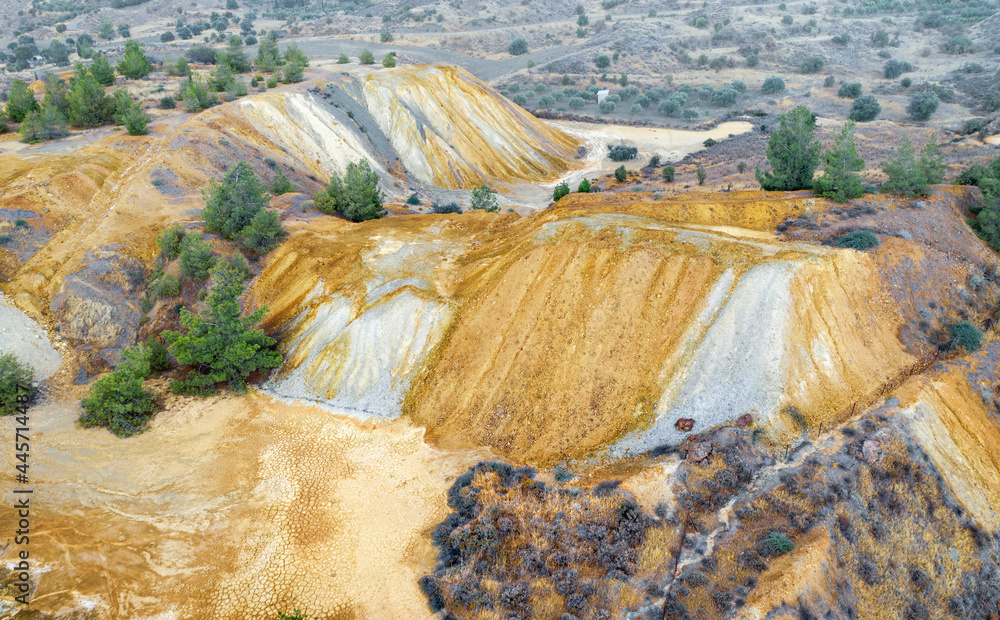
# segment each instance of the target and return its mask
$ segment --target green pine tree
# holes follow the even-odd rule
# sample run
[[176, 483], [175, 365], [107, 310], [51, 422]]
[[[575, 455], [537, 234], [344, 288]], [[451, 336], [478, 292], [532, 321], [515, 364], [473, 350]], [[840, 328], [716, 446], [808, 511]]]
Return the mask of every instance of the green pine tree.
[[20, 127], [20, 140], [27, 143], [35, 143], [53, 139], [57, 139], [67, 136], [69, 132], [65, 118], [55, 106], [45, 104], [40, 111], [30, 113]]
[[212, 273], [214, 283], [207, 299], [208, 310], [202, 315], [193, 314], [186, 308], [181, 310], [180, 321], [186, 332], [165, 331], [162, 335], [180, 364], [194, 366], [177, 388], [202, 391], [212, 391], [217, 383], [226, 381], [231, 389], [241, 391], [246, 389], [246, 379], [251, 373], [277, 367], [282, 363], [282, 355], [273, 348], [276, 341], [255, 328], [267, 312], [267, 307], [258, 309], [247, 316], [242, 316], [239, 298], [245, 291], [242, 273], [224, 263]]
[[565, 182], [561, 182], [554, 188], [553, 195], [553, 200], [557, 201], [570, 193], [569, 185]]
[[113, 120], [115, 109], [115, 101], [106, 95], [104, 88], [81, 64], [77, 62], [75, 75], [71, 80], [70, 90], [68, 95], [69, 107], [68, 119], [70, 124], [76, 127], [96, 127], [107, 123]]
[[272, 188], [274, 195], [279, 196], [288, 193], [294, 192], [295, 188], [281, 170], [278, 170], [273, 181]]
[[116, 125], [123, 125], [125, 122], [125, 118], [137, 104], [124, 88], [118, 88], [113, 92], [112, 97], [114, 104], [114, 121]]
[[100, 21], [98, 35], [107, 40], [114, 38], [115, 31], [114, 24], [106, 17]]
[[920, 159], [918, 165], [928, 185], [939, 184], [943, 182], [947, 167], [941, 154], [940, 149], [936, 142], [932, 138], [932, 141], [926, 144], [921, 151]]
[[282, 80], [286, 83], [296, 83], [301, 82], [304, 78], [303, 65], [296, 61], [287, 62], [284, 67]]
[[190, 232], [185, 234], [181, 242], [180, 262], [181, 266], [181, 274], [193, 281], [201, 281], [206, 279], [215, 263], [215, 259], [211, 245], [203, 239], [201, 234]]
[[227, 64], [234, 73], [245, 73], [251, 71], [251, 63], [243, 48], [243, 40], [238, 36], [234, 35], [229, 38], [227, 48], [224, 54], [223, 62]]
[[276, 248], [288, 234], [282, 227], [280, 217], [276, 211], [269, 209], [262, 209], [252, 218], [248, 226], [240, 232], [239, 242], [241, 247], [246, 251], [258, 254], [265, 254]]
[[206, 205], [202, 213], [207, 232], [219, 234], [228, 241], [237, 239], [241, 231], [249, 225], [254, 216], [268, 205], [269, 199], [266, 193], [266, 186], [258, 179], [250, 165], [243, 160], [228, 169], [220, 183], [212, 180], [207, 189], [203, 190], [203, 195]]
[[149, 132], [147, 126], [151, 118], [137, 105], [130, 110], [125, 116], [123, 120], [128, 134], [132, 136], [146, 135]]
[[484, 184], [472, 190], [472, 194], [470, 208], [473, 210], [483, 210], [490, 213], [496, 213], [500, 211], [500, 207], [495, 194], [488, 186]]
[[269, 34], [260, 41], [255, 62], [259, 70], [266, 73], [272, 73], [280, 63], [280, 53], [275, 38]]
[[8, 100], [6, 108], [7, 115], [10, 121], [18, 123], [23, 121], [29, 113], [39, 111], [40, 107], [28, 85], [21, 80], [15, 78], [12, 82], [8, 95]]
[[890, 193], [899, 193], [910, 197], [930, 194], [930, 184], [941, 183], [946, 168], [937, 145], [933, 142], [929, 143], [922, 149], [919, 162], [917, 158], [915, 149], [908, 137], [904, 137], [893, 157], [882, 163], [882, 168], [889, 178], [882, 186], [882, 191]]
[[32, 397], [35, 391], [34, 382], [34, 369], [26, 363], [20, 361], [14, 353], [0, 353], [0, 416], [16, 414], [24, 403], [19, 401], [19, 397]]
[[156, 242], [160, 249], [162, 254], [168, 261], [176, 259], [180, 255], [181, 249], [181, 243], [186, 234], [185, 230], [180, 224], [175, 222], [169, 227], [164, 229], [156, 238]]
[[94, 55], [94, 60], [89, 69], [90, 72], [99, 83], [104, 86], [109, 86], [115, 84], [115, 73], [106, 56], [99, 53]]
[[771, 134], [766, 153], [773, 172], [764, 173], [758, 167], [756, 177], [762, 188], [768, 191], [790, 191], [812, 188], [812, 177], [818, 165], [821, 146], [812, 136], [815, 125], [815, 117], [806, 106], [798, 106], [789, 112], [780, 116], [780, 128]]
[[285, 48], [284, 57], [286, 63], [296, 63], [303, 67], [309, 67], [309, 62], [308, 58], [294, 42]]
[[224, 62], [218, 64], [211, 72], [209, 81], [211, 88], [218, 92], [224, 92], [231, 88], [235, 83], [236, 77], [228, 63]]
[[89, 34], [83, 33], [76, 40], [76, 47], [77, 53], [80, 58], [91, 58], [93, 55], [93, 47], [94, 43], [93, 39]]
[[54, 65], [62, 67], [70, 64], [69, 57], [70, 51], [66, 44], [54, 38], [50, 43], [49, 49], [45, 51], [48, 58]]
[[126, 41], [124, 54], [122, 59], [116, 67], [117, 72], [126, 77], [133, 79], [140, 79], [149, 74], [152, 69], [152, 63], [145, 53], [144, 46], [134, 39], [129, 39]]
[[80, 425], [84, 427], [103, 426], [119, 437], [126, 437], [143, 431], [156, 408], [153, 399], [153, 394], [143, 388], [143, 383], [150, 373], [150, 364], [146, 346], [139, 345], [126, 349], [123, 353], [123, 361], [117, 365], [114, 371], [91, 384], [88, 396], [82, 400], [81, 404], [84, 411], [79, 418]]
[[835, 138], [831, 148], [823, 152], [822, 157], [824, 169], [824, 175], [815, 180], [813, 185], [815, 195], [828, 198], [841, 203], [848, 200], [861, 197], [864, 192], [862, 179], [858, 172], [864, 169], [864, 161], [858, 156], [855, 144], [855, 125], [853, 121], [847, 121], [841, 131]]
[[328, 187], [317, 194], [314, 200], [317, 207], [321, 212], [329, 214], [337, 213], [351, 221], [357, 222], [384, 217], [388, 212], [382, 207], [384, 195], [379, 185], [379, 177], [371, 168], [366, 159], [358, 163], [349, 163], [344, 177], [334, 174], [331, 178]]
[[64, 118], [69, 112], [69, 101], [68, 97], [69, 91], [66, 83], [55, 74], [47, 74], [45, 78], [45, 96], [43, 104], [57, 109]]
[[580, 193], [588, 193], [592, 191], [592, 187], [591, 184], [587, 178], [583, 178], [580, 183], [577, 190]]

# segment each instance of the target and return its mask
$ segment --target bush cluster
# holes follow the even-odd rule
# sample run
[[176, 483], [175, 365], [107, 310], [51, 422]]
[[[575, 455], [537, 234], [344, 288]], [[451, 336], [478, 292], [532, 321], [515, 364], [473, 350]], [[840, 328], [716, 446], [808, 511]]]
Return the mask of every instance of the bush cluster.
[[1000, 251], [1000, 157], [996, 157], [988, 166], [975, 165], [962, 172], [955, 180], [954, 184], [978, 186], [983, 196], [983, 203], [971, 209], [974, 217], [968, 220], [970, 227], [976, 232], [979, 237], [996, 250]]
[[[0, 415], [11, 415], [17, 412], [21, 404], [17, 398], [26, 396], [30, 399], [34, 392], [33, 382], [34, 378], [34, 371], [30, 366], [22, 362], [12, 353], [0, 354]], [[27, 386], [27, 391], [21, 389]]]
[[241, 391], [246, 390], [246, 380], [252, 373], [278, 367], [282, 362], [282, 356], [275, 348], [276, 341], [256, 328], [267, 311], [266, 307], [260, 308], [246, 316], [242, 316], [240, 298], [245, 291], [245, 272], [235, 263], [223, 262], [211, 272], [214, 284], [206, 299], [207, 310], [200, 314], [194, 314], [186, 308], [181, 309], [180, 320], [186, 332], [164, 331], [162, 336], [179, 363], [191, 367], [185, 378], [173, 384], [172, 389], [182, 392], [204, 393], [214, 391], [216, 383], [226, 382], [232, 390]]
[[[611, 481], [584, 492], [549, 486], [535, 480], [535, 471], [530, 468], [515, 468], [500, 462], [482, 462], [459, 477], [448, 492], [448, 506], [454, 511], [432, 531], [432, 540], [439, 550], [437, 571], [420, 579], [420, 586], [433, 612], [445, 610], [452, 615], [465, 618], [472, 611], [490, 610], [497, 617], [536, 617], [533, 599], [540, 594], [554, 592], [564, 609], [556, 612], [583, 615], [586, 609], [607, 605], [602, 598], [611, 580], [625, 581], [638, 570], [639, 550], [653, 521]], [[569, 509], [574, 504], [587, 506], [586, 510]]]
[[786, 87], [784, 82], [779, 76], [771, 76], [763, 82], [760, 93], [765, 94], [775, 94], [784, 91]]
[[274, 249], [287, 235], [282, 226], [277, 212], [267, 208], [268, 200], [265, 188], [247, 162], [241, 161], [228, 169], [220, 184], [213, 180], [203, 192], [206, 205], [202, 213], [207, 232], [216, 233], [228, 240], [234, 241], [244, 250], [259, 254], [264, 254]]
[[83, 412], [79, 419], [79, 424], [85, 428], [98, 426], [107, 428], [118, 437], [126, 437], [142, 432], [156, 409], [152, 393], [143, 387], [143, 383], [151, 371], [148, 350], [143, 344], [124, 350], [122, 362], [116, 366], [114, 371], [92, 383], [89, 389], [89, 394], [81, 402]]
[[607, 147], [609, 151], [608, 156], [612, 161], [619, 162], [634, 159], [637, 155], [638, 151], [637, 147], [633, 147], [624, 145], [615, 145]]
[[353, 222], [357, 222], [384, 217], [387, 213], [383, 206], [384, 195], [379, 185], [379, 176], [371, 169], [367, 160], [362, 160], [358, 163], [350, 162], [343, 177], [333, 174], [327, 187], [314, 197], [315, 206], [322, 212], [331, 215], [336, 213]]
[[874, 248], [879, 245], [879, 240], [875, 233], [867, 229], [862, 229], [849, 232], [837, 238], [833, 243], [836, 247], [847, 248], [862, 251]]

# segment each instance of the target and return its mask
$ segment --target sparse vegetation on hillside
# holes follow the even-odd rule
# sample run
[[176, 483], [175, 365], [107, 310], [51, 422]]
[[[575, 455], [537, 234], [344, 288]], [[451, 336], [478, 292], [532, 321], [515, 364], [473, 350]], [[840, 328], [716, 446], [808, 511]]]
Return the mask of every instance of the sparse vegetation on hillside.
[[[406, 579], [384, 591], [332, 587], [287, 589], [281, 568], [296, 564], [296, 578], [328, 577], [362, 553], [386, 564], [386, 574], [409, 574], [430, 514], [440, 562], [418, 584], [440, 618], [721, 620], [747, 614], [809, 618], [970, 618], [999, 608], [994, 535], [977, 530], [979, 488], [969, 482], [961, 503], [948, 495], [976, 442], [960, 445], [966, 433], [992, 446], [992, 426], [972, 423], [997, 408], [993, 356], [998, 279], [989, 254], [953, 217], [964, 208], [977, 235], [1000, 252], [1000, 158], [994, 160], [999, 102], [995, 2], [740, 5], [595, 3], [591, 5], [435, 2], [413, 5], [247, 0], [120, 9], [39, 0], [0, 28], [17, 29], [0, 59], [22, 72], [6, 76], [12, 127], [30, 144], [87, 128], [62, 144], [27, 147], [5, 135], [0, 213], [0, 279], [11, 298], [42, 313], [68, 352], [50, 388], [94, 376], [80, 422], [124, 435], [161, 427], [100, 465], [89, 452], [103, 432], [42, 433], [37, 454], [50, 469], [55, 438], [63, 461], [88, 463], [82, 474], [134, 482], [123, 461], [184, 443], [191, 470], [248, 473], [222, 485], [202, 477], [192, 498], [186, 480], [149, 479], [146, 489], [94, 494], [95, 509], [112, 519], [91, 532], [74, 505], [60, 540], [66, 584], [104, 570], [130, 592], [156, 572], [141, 553], [102, 554], [110, 531], [142, 536], [143, 507], [180, 493], [184, 505], [273, 520], [279, 530], [311, 531], [310, 512], [251, 501], [234, 512], [261, 462], [279, 465], [305, 506], [329, 506], [358, 494], [325, 491], [337, 478], [308, 465], [334, 447], [333, 465], [356, 486], [390, 479], [373, 493], [397, 519], [380, 519], [385, 541], [362, 540], [363, 500], [338, 508], [336, 557], [306, 557], [285, 545], [244, 549], [263, 591], [279, 593], [262, 614], [302, 620], [304, 613], [426, 615]], [[149, 373], [170, 369], [176, 392], [205, 393], [223, 381], [236, 391], [283, 362], [246, 292], [256, 272], [254, 295], [276, 309], [266, 324], [295, 354], [273, 383], [276, 393], [321, 399], [342, 378], [337, 404], [357, 393], [360, 407], [391, 418], [400, 391], [408, 406], [441, 397], [417, 428], [376, 429], [303, 409], [290, 415], [266, 399], [201, 403], [169, 397], [171, 413], [150, 426], [161, 381], [143, 383]], [[782, 332], [773, 320], [793, 321], [796, 340], [826, 328], [838, 343], [861, 343], [836, 389], [766, 387], [790, 404], [735, 419], [758, 374], [755, 348], [774, 349], [766, 338], [746, 337], [745, 325]], [[738, 362], [726, 390], [700, 390], [694, 420], [663, 419], [669, 436], [652, 427], [665, 376], [704, 354], [711, 365]], [[479, 464], [448, 492], [449, 515], [398, 506], [435, 507], [435, 491], [485, 441], [508, 457], [558, 467], [544, 474], [496, 462]], [[533, 415], [517, 377], [560, 403], [556, 380], [580, 397], [563, 426]], [[120, 77], [125, 19], [146, 47], [146, 77]], [[844, 353], [791, 343], [781, 381]], [[614, 455], [633, 429], [649, 432], [651, 454], [598, 464], [590, 455]], [[700, 307], [721, 294], [745, 324], [729, 339], [726, 311], [698, 327]], [[970, 162], [956, 181], [980, 188], [911, 201], [874, 192], [920, 196]], [[356, 225], [311, 213], [305, 196], [268, 196], [319, 190], [312, 205], [356, 223], [397, 213], [433, 212]], [[773, 316], [777, 292], [829, 305], [818, 321], [807, 303]], [[216, 615], [257, 618], [263, 612], [226, 595]], [[299, 298], [319, 283], [326, 297], [352, 306], [323, 322], [326, 300]], [[212, 176], [200, 222], [192, 209], [191, 184]], [[761, 294], [769, 266], [807, 265]], [[143, 604], [153, 616], [184, 590], [167, 587]], [[182, 573], [215, 575], [196, 562], [220, 549], [211, 537]], [[383, 464], [338, 459], [345, 437], [354, 453], [385, 455]], [[40, 586], [41, 615], [71, 600]], [[244, 447], [281, 459], [232, 456], [233, 422]], [[462, 374], [437, 384], [437, 374], [464, 370], [481, 378], [463, 394]], [[477, 424], [434, 421], [436, 411], [467, 412]], [[222, 101], [305, 80], [191, 118]], [[379, 235], [402, 247], [397, 254], [371, 251]], [[472, 96], [481, 83], [495, 84], [505, 98]], [[706, 335], [679, 356], [689, 325]], [[67, 83], [52, 68], [78, 61]], [[641, 364], [645, 340], [663, 350]], [[283, 216], [298, 231], [284, 248]], [[310, 69], [303, 51], [329, 52]], [[439, 64], [458, 62], [476, 81]], [[919, 449], [933, 434], [933, 459]], [[40, 558], [55, 543], [41, 535]], [[943, 409], [957, 394], [956, 418]], [[45, 503], [56, 524], [61, 506]], [[554, 348], [538, 339], [557, 331]]]

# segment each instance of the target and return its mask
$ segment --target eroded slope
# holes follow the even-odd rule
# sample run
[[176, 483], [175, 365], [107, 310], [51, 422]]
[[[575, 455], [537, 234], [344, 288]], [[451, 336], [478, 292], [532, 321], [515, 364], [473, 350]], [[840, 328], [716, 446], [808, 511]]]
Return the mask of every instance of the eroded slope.
[[[276, 385], [279, 392], [357, 408], [357, 415], [390, 418], [405, 412], [444, 445], [490, 445], [500, 453], [539, 464], [597, 454], [621, 456], [684, 442], [689, 432], [675, 428], [679, 419], [691, 419], [698, 433], [748, 414], [782, 446], [807, 427], [838, 423], [919, 368], [937, 350], [925, 340], [900, 339], [900, 331], [915, 321], [889, 265], [917, 251], [931, 258], [912, 263], [903, 284], [914, 288], [940, 279], [940, 251], [917, 240], [886, 235], [882, 247], [867, 253], [779, 239], [772, 231], [784, 220], [826, 216], [829, 205], [807, 198], [769, 199], [750, 193], [723, 200], [708, 196], [672, 201], [617, 195], [613, 205], [600, 196], [573, 196], [536, 217], [440, 216], [363, 224], [335, 237], [311, 222], [275, 254], [254, 290], [272, 309], [268, 325], [281, 328], [289, 359]], [[995, 284], [984, 279], [984, 285], [940, 306], [944, 314], [968, 313], [963, 299], [984, 310], [995, 296]], [[956, 264], [945, 275], [967, 283], [985, 264]], [[884, 205], [887, 218], [907, 205]], [[945, 199], [933, 218], [950, 209]]]

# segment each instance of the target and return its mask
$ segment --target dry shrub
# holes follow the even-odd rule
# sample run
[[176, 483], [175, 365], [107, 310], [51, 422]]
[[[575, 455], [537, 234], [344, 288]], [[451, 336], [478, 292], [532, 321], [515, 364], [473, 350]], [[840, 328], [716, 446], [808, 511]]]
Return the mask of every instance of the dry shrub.
[[[439, 567], [433, 576], [424, 577], [420, 584], [433, 610], [443, 609], [462, 618], [557, 617], [565, 612], [584, 617], [634, 605], [647, 596], [648, 580], [641, 579], [641, 552], [649, 529], [656, 521], [643, 513], [635, 502], [614, 483], [602, 483], [590, 491], [560, 486], [548, 486], [534, 479], [535, 472], [529, 468], [516, 469], [501, 462], [481, 463], [459, 478], [449, 492], [449, 504], [455, 511], [433, 531], [433, 539], [439, 550]], [[656, 537], [656, 547], [663, 547], [663, 537]]]

